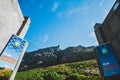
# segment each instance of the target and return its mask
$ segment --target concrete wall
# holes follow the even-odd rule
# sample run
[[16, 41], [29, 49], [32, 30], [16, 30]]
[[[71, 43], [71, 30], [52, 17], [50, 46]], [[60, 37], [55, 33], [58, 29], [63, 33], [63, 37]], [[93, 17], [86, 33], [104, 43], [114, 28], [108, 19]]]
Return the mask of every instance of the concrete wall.
[[25, 35], [29, 27], [30, 23], [30, 18], [28, 17], [24, 17], [24, 20], [21, 26], [16, 35], [18, 35], [22, 38], [24, 38]]
[[102, 34], [103, 34], [102, 31], [103, 33], [101, 26], [103, 24], [96, 23], [94, 27], [94, 30], [99, 44], [101, 44], [105, 42], [104, 37]]
[[[94, 27], [97, 38], [100, 45], [106, 42], [110, 42], [112, 46], [114, 52], [119, 63], [120, 63], [120, 0], [117, 0], [113, 6], [109, 13], [102, 24], [101, 24], [98, 28], [96, 24], [95, 27]], [[119, 74], [114, 76], [113, 76], [106, 79], [104, 80], [119, 80], [120, 76]]]
[[[10, 38], [12, 34], [16, 34], [19, 30], [22, 24], [23, 24], [24, 18], [21, 11], [17, 0], [0, 0], [0, 54], [1, 52]], [[22, 37], [25, 36], [21, 34]], [[26, 28], [25, 32], [27, 30]], [[23, 32], [21, 33], [26, 33], [24, 32]], [[27, 25], [29, 26], [28, 23]]]
[[104, 34], [107, 41], [111, 42], [113, 49], [120, 63], [120, 3], [118, 2], [116, 2], [108, 15], [103, 23], [101, 27], [103, 30], [103, 32], [106, 34]]
[[[95, 31], [99, 44], [102, 44], [108, 41], [109, 42], [110, 42], [117, 58], [120, 64], [120, 0], [116, 1], [116, 2], [113, 6], [109, 13], [104, 21], [101, 25], [100, 27], [96, 27], [95, 30]], [[103, 37], [101, 39], [101, 36], [105, 36]], [[102, 29], [99, 29], [100, 28]]]

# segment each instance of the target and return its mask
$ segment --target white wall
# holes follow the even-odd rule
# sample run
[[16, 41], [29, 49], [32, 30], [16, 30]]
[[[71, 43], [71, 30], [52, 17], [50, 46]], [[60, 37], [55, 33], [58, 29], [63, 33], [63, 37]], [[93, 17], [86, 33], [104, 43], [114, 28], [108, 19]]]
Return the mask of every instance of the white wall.
[[12, 34], [16, 34], [22, 24], [22, 23], [24, 19], [23, 15], [22, 14], [17, 0], [0, 0], [0, 54], [2, 50], [3, 49], [10, 38]]

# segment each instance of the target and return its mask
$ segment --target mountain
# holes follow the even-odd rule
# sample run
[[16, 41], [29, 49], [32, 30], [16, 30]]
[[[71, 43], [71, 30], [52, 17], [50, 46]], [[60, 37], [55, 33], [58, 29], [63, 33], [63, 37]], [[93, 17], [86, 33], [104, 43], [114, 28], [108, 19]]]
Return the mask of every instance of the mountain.
[[20, 66], [19, 71], [31, 69], [35, 68], [44, 67], [50, 66], [53, 65], [65, 63], [76, 62], [85, 60], [94, 59], [95, 59], [94, 46], [88, 47], [80, 46], [82, 45], [75, 47], [69, 47], [63, 50], [61, 50], [59, 44], [58, 46], [50, 47], [42, 49], [41, 49], [34, 51], [30, 52], [26, 52], [24, 56]]

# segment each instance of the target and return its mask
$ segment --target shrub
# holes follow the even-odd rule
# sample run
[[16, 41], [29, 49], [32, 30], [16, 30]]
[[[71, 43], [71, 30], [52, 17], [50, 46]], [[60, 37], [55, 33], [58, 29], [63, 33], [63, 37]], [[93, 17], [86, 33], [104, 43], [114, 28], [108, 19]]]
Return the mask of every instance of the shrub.
[[0, 70], [0, 80], [9, 80], [10, 76], [12, 72], [13, 71], [7, 68], [6, 68], [2, 70]]
[[64, 80], [64, 77], [61, 75], [60, 75], [54, 71], [46, 71], [44, 75], [44, 79], [47, 80]]
[[67, 76], [65, 80], [79, 80], [79, 74], [75, 73], [74, 74], [70, 74], [68, 77]]

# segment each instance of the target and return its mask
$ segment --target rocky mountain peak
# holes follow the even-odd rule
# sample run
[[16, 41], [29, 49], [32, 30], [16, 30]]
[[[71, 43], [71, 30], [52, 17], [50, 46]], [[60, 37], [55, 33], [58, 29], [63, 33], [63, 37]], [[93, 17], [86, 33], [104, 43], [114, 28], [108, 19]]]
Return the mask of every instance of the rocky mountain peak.
[[94, 48], [94, 46], [88, 47], [80, 46], [82, 45], [75, 47], [69, 47], [65, 49], [61, 50], [59, 45], [57, 46], [49, 47], [42, 49], [41, 49], [34, 51], [30, 52], [26, 52], [26, 54], [24, 56], [21, 64], [19, 70], [25, 70], [34, 68], [43, 67], [54, 65], [59, 64], [71, 62], [81, 61], [84, 60], [93, 59], [95, 58], [95, 54], [93, 50]]

